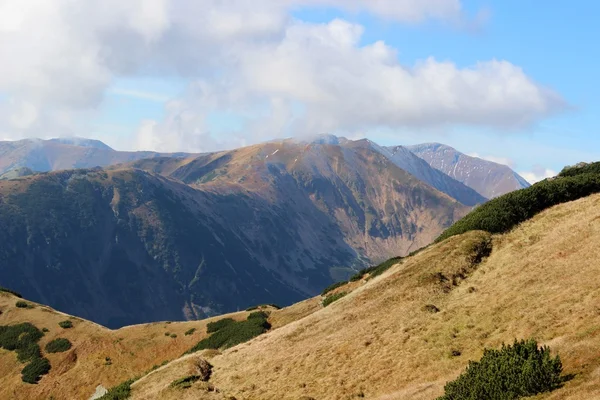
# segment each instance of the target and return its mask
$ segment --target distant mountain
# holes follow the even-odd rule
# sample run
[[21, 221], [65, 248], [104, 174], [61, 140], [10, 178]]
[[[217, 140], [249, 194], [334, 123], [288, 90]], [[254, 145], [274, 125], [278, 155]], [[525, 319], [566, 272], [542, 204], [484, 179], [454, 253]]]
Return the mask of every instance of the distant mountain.
[[437, 143], [428, 143], [414, 146], [406, 146], [409, 150], [424, 160], [432, 166], [458, 181], [473, 189], [483, 196], [489, 199], [520, 189], [531, 186], [526, 180], [515, 172], [508, 166], [466, 155], [449, 146]]
[[485, 202], [487, 199], [476, 191], [444, 173], [432, 167], [425, 161], [410, 151], [407, 147], [401, 146], [387, 147], [383, 147], [369, 141], [372, 147], [381, 153], [389, 159], [396, 165], [422, 181], [427, 183], [440, 191], [449, 195], [465, 205], [473, 206]]
[[[42, 173], [18, 179], [0, 181], [0, 285], [19, 291], [30, 299], [111, 327], [157, 320], [194, 319], [264, 303], [289, 304], [320, 292], [324, 287], [366, 265], [425, 246], [470, 209], [399, 167], [365, 141], [309, 142], [285, 140], [228, 151], [183, 158], [161, 157], [157, 155], [123, 166]], [[44, 143], [46, 149], [69, 145], [64, 143]], [[92, 148], [95, 153], [109, 150]]]
[[81, 138], [61, 138], [48, 140], [34, 139], [26, 139], [18, 141], [0, 141], [0, 175], [14, 169], [25, 167], [35, 171], [43, 172], [76, 168], [83, 168], [100, 167], [160, 156], [182, 157], [187, 155], [183, 153], [163, 154], [148, 151], [132, 152], [123, 152], [114, 150], [100, 141]]

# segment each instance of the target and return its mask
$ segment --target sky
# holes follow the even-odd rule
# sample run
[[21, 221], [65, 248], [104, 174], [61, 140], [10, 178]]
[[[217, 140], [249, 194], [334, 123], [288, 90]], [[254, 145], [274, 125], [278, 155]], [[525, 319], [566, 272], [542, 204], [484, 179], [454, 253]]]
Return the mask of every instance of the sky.
[[600, 2], [584, 0], [542, 2], [529, 0], [133, 0], [86, 1], [82, 0], [0, 0], [0, 129], [0, 140], [77, 136], [98, 139], [119, 150], [142, 150], [199, 152], [233, 148], [279, 138], [330, 133], [354, 139], [366, 137], [382, 145], [408, 145], [426, 142], [441, 142], [475, 156], [506, 164], [532, 182], [554, 175], [565, 165], [600, 160], [600, 93], [600, 51], [598, 46]]

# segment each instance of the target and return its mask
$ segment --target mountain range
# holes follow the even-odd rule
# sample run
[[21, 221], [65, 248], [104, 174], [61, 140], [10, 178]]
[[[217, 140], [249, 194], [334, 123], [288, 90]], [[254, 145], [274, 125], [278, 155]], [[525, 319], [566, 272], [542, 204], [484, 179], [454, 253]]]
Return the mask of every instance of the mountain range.
[[[597, 279], [600, 265], [591, 261], [599, 258], [600, 194], [588, 195], [592, 178], [594, 193], [600, 191], [600, 178], [587, 172], [580, 179], [558, 178], [547, 185], [559, 192], [561, 187], [571, 187], [565, 196], [580, 199], [563, 203], [556, 197], [547, 204], [555, 204], [502, 234], [473, 230], [439, 241], [411, 256], [393, 259], [333, 287], [325, 293], [281, 309], [268, 305], [200, 321], [148, 323], [112, 330], [7, 292], [0, 288], [0, 333], [18, 327], [38, 334], [32, 346], [46, 359], [50, 370], [42, 370], [37, 385], [22, 382], [23, 356], [6, 348], [0, 351], [0, 398], [20, 400], [73, 399], [249, 400], [254, 399], [326, 400], [364, 398], [378, 400], [439, 400], [448, 384], [469, 369], [478, 369], [483, 354], [495, 374], [479, 373], [478, 382], [514, 372], [532, 375], [539, 360], [530, 354], [524, 367], [516, 363], [502, 369], [500, 350], [518, 340], [533, 338], [553, 357], [560, 356], [562, 374], [560, 384], [531, 398], [547, 400], [599, 399], [600, 389], [598, 349], [600, 345]], [[544, 190], [543, 183], [525, 195], [503, 198], [485, 211], [494, 214], [494, 207], [510, 206], [539, 207], [534, 194]], [[264, 320], [261, 330], [244, 337], [245, 329], [255, 320]], [[465, 386], [461, 398], [468, 398], [475, 385]], [[233, 343], [219, 344], [223, 337], [235, 339]], [[6, 343], [7, 335], [0, 335], [0, 345]], [[503, 384], [520, 384], [524, 379]], [[495, 393], [505, 394], [501, 386]], [[202, 351], [200, 344], [210, 345]]]
[[30, 140], [0, 143], [0, 162], [5, 179], [0, 182], [0, 285], [22, 292], [28, 298], [111, 327], [160, 320], [196, 319], [242, 309], [254, 304], [274, 302], [285, 305], [316, 295], [327, 285], [350, 276], [359, 269], [393, 256], [405, 255], [428, 244], [474, 206], [487, 200], [482, 194], [437, 169], [405, 147], [385, 148], [365, 139], [356, 141], [323, 135], [313, 140], [285, 139], [228, 151], [200, 154], [164, 154], [145, 152], [118, 152], [100, 142], [84, 139]]

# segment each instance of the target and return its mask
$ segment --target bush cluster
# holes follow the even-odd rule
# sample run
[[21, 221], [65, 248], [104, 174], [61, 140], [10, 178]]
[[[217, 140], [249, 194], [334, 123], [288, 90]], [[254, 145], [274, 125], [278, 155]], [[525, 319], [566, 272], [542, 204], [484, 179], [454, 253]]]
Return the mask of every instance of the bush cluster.
[[377, 265], [362, 269], [351, 277], [348, 281], [343, 281], [337, 282], [327, 287], [322, 291], [321, 295], [324, 296], [328, 293], [351, 282], [354, 282], [360, 280], [367, 274], [369, 274], [369, 278], [372, 278], [381, 274], [386, 271], [391, 267], [401, 261], [404, 257], [395, 257], [381, 263]]
[[235, 321], [233, 320], [223, 323], [222, 320], [215, 322], [211, 329], [219, 328], [216, 330], [207, 330], [209, 333], [214, 332], [212, 335], [202, 340], [186, 353], [187, 354], [206, 349], [215, 349], [228, 348], [247, 341], [266, 332], [271, 326], [267, 320], [267, 314], [261, 311], [250, 314], [246, 320], [242, 321]]
[[323, 296], [332, 291], [338, 288], [347, 284], [349, 282], [347, 281], [340, 281], [342, 282], [337, 282], [327, 287], [322, 291], [321, 295]]
[[72, 321], [68, 320], [66, 320], [58, 323], [59, 326], [64, 329], [68, 329], [73, 327], [73, 325]]
[[17, 301], [15, 304], [17, 308], [33, 308], [30, 304], [24, 301]]
[[326, 297], [322, 302], [323, 306], [326, 307], [332, 303], [347, 295], [347, 292], [339, 292], [334, 294], [333, 294]]
[[229, 325], [236, 322], [231, 318], [225, 318], [220, 320], [213, 322], [207, 324], [207, 333], [212, 333], [216, 332]]
[[567, 166], [559, 173], [558, 177], [571, 177], [584, 174], [591, 173], [596, 174], [600, 174], [600, 162], [596, 162], [592, 163], [581, 163], [574, 166]]
[[548, 347], [538, 348], [537, 342], [533, 339], [525, 341], [515, 341], [513, 345], [503, 345], [500, 350], [488, 349], [484, 350], [483, 356], [479, 362], [470, 362], [465, 372], [455, 380], [445, 385], [445, 395], [437, 400], [474, 400], [478, 399], [499, 400], [512, 400], [554, 390], [559, 387], [563, 381], [561, 377], [562, 365], [559, 357], [552, 358]]
[[44, 333], [28, 322], [23, 324], [8, 326], [0, 326], [0, 348], [10, 351], [16, 351], [18, 360], [23, 363], [28, 363], [21, 372], [23, 381], [27, 383], [36, 383], [40, 379], [42, 375], [47, 374], [50, 369], [50, 364], [48, 360], [42, 357], [40, 348], [38, 344]]
[[525, 189], [518, 190], [497, 198], [493, 199], [477, 208], [443, 232], [435, 241], [439, 242], [452, 236], [475, 230], [481, 230], [493, 233], [503, 233], [508, 231], [518, 224], [531, 218], [538, 213], [555, 205], [575, 200], [600, 192], [600, 173], [586, 173], [579, 169], [564, 171], [565, 176], [550, 180], [545, 180]]
[[109, 389], [107, 393], [97, 400], [124, 400], [129, 398], [131, 391], [131, 386], [135, 381], [135, 379], [130, 379], [116, 386]]
[[194, 334], [196, 330], [196, 328], [191, 328], [185, 332], [184, 335], [187, 336]]
[[51, 353], [55, 353], [64, 352], [70, 349], [72, 346], [71, 342], [68, 339], [64, 338], [58, 338], [49, 342], [45, 347], [46, 352]]

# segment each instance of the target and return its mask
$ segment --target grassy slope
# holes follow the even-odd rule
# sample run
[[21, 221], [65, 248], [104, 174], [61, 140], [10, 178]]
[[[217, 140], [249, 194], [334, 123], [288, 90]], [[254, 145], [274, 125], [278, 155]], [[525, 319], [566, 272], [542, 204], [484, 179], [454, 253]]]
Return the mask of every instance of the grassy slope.
[[[201, 321], [145, 324], [111, 330], [88, 321], [70, 317], [48, 307], [29, 302], [36, 307], [32, 309], [16, 308], [15, 303], [19, 299], [7, 293], [0, 292], [0, 325], [11, 325], [23, 322], [30, 322], [40, 329], [48, 327], [49, 331], [41, 340], [39, 346], [43, 349], [47, 343], [58, 337], [68, 338], [74, 345], [68, 352], [44, 355], [51, 361], [52, 370], [36, 385], [28, 385], [20, 381], [20, 371], [24, 366], [17, 361], [16, 353], [0, 350], [0, 399], [48, 399], [51, 395], [56, 399], [86, 399], [93, 394], [95, 387], [101, 384], [108, 388], [134, 376], [142, 375], [152, 367], [166, 361], [175, 359], [206, 336], [206, 324], [224, 316]], [[70, 318], [73, 322], [74, 327], [70, 329], [61, 329], [57, 323]], [[228, 315], [235, 319], [244, 319], [248, 313], [242, 312]], [[183, 334], [190, 328], [198, 329], [192, 336]], [[174, 338], [164, 336], [166, 332], [178, 335]], [[106, 357], [110, 357], [112, 365], [106, 365]]]
[[[435, 245], [362, 285], [347, 296], [327, 307], [211, 359], [215, 369], [210, 383], [221, 390], [217, 395], [198, 385], [185, 392], [167, 388], [171, 380], [185, 376], [188, 367], [186, 359], [179, 360], [134, 385], [133, 398], [181, 399], [231, 395], [239, 399], [297, 399], [305, 395], [321, 400], [363, 397], [375, 399], [432, 399], [441, 394], [445, 382], [457, 376], [471, 359], [479, 359], [484, 347], [496, 347], [515, 338], [535, 337], [561, 355], [567, 373], [577, 374], [564, 388], [537, 399], [587, 399], [600, 397], [600, 292], [598, 285], [600, 250], [600, 194], [560, 205], [539, 214], [509, 233], [493, 236], [493, 253], [465, 280], [455, 287], [435, 278], [439, 271], [447, 277], [468, 266], [473, 245], [486, 239], [487, 233], [470, 232]], [[434, 304], [442, 311], [433, 314], [422, 310], [426, 304]], [[450, 356], [452, 350], [460, 350], [461, 356]]]

